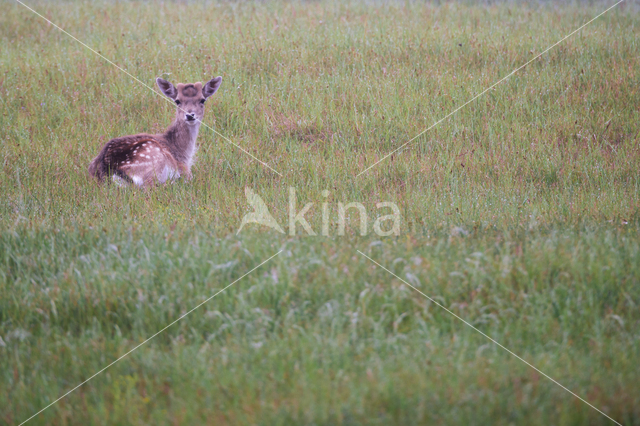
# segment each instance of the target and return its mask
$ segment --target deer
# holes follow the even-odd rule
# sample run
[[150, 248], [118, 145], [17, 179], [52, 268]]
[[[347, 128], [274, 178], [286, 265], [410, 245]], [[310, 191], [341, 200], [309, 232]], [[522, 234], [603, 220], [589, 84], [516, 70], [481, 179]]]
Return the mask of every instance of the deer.
[[88, 168], [89, 174], [101, 182], [110, 177], [119, 186], [126, 186], [131, 183], [140, 187], [148, 187], [158, 183], [163, 184], [168, 181], [173, 181], [182, 176], [187, 180], [192, 179], [191, 169], [196, 151], [196, 141], [204, 112], [204, 106], [207, 99], [216, 93], [223, 79], [219, 76], [203, 84], [199, 82], [174, 85], [168, 81], [157, 77], [156, 82], [161, 92], [176, 103], [175, 119], [163, 134], [139, 134], [115, 138], [106, 143], [98, 155], [93, 159]]

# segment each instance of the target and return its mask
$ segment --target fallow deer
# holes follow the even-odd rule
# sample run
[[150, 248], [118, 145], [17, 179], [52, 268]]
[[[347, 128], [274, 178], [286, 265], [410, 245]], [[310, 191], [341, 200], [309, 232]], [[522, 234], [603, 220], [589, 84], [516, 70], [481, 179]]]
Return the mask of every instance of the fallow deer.
[[205, 101], [217, 91], [221, 84], [221, 77], [216, 77], [203, 85], [199, 82], [192, 84], [178, 84], [176, 88], [172, 83], [158, 77], [156, 81], [162, 93], [174, 101], [177, 107], [174, 121], [163, 134], [140, 134], [116, 138], [109, 141], [89, 166], [89, 173], [102, 182], [110, 176], [120, 186], [131, 182], [139, 186], [149, 186], [156, 182], [164, 183], [168, 180], [176, 179], [182, 175], [187, 179], [191, 179], [191, 168], [196, 150], [196, 141], [204, 111]]

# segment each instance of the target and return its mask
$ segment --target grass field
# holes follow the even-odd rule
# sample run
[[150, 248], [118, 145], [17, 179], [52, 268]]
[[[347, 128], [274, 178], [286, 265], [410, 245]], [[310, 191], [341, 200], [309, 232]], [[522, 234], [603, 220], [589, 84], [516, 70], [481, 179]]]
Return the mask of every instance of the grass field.
[[[158, 75], [175, 83], [204, 81], [221, 74], [223, 86], [207, 106], [203, 128], [193, 180], [144, 190], [97, 185], [86, 174], [88, 163], [111, 137], [164, 130], [175, 113], [173, 106], [18, 3], [0, 1], [0, 103], [0, 424], [19, 424], [282, 249], [280, 254], [27, 423], [65, 425], [110, 424], [312, 425], [395, 424], [605, 425], [615, 423], [453, 316], [453, 312], [621, 424], [640, 425], [640, 44], [640, 7], [628, 1], [620, 5], [365, 173], [358, 174], [614, 3], [610, 2], [571, 3], [421, 4], [410, 2], [263, 2], [258, 3], [32, 2], [28, 5], [151, 87]], [[314, 202], [306, 218], [320, 235], [323, 201], [330, 204], [330, 236], [284, 235], [254, 224], [235, 234], [248, 207], [245, 186], [260, 194], [279, 223], [287, 224], [289, 187], [296, 188], [298, 208]], [[337, 235], [338, 203], [362, 202], [371, 219], [389, 212], [376, 209], [376, 202], [394, 202], [403, 214], [399, 236], [359, 235], [357, 214], [350, 209], [348, 235]], [[366, 254], [429, 297], [425, 297], [357, 252]], [[277, 171], [273, 172], [219, 136], [223, 135]]]

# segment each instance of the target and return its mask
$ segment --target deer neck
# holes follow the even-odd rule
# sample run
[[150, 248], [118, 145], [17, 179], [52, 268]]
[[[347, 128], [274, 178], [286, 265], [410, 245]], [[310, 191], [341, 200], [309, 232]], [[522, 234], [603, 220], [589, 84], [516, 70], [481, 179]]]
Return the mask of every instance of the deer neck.
[[164, 136], [168, 144], [169, 149], [179, 163], [185, 164], [190, 168], [193, 163], [194, 157], [196, 150], [196, 141], [200, 126], [200, 122], [193, 125], [188, 125], [185, 121], [175, 120], [165, 132]]

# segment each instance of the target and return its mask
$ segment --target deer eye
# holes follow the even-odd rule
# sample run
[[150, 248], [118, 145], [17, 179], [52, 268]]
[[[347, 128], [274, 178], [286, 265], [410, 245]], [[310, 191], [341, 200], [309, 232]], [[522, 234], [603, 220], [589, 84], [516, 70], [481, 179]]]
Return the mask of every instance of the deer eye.
[[175, 103], [178, 107], [181, 103], [180, 101], [176, 99], [175, 102]]
[[207, 99], [201, 99], [200, 102], [201, 105], [204, 105], [206, 100]]

